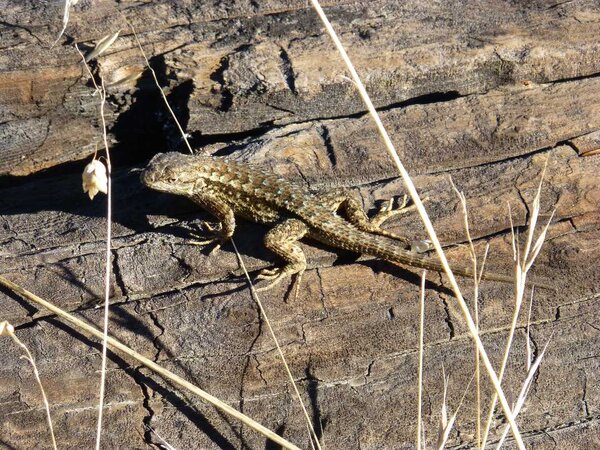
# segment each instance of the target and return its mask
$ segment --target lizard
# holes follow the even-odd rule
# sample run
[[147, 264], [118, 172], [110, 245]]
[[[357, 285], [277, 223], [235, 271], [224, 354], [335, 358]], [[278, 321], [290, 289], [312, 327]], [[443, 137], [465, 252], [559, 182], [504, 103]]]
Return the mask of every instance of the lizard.
[[[264, 237], [264, 246], [283, 260], [284, 265], [263, 269], [256, 280], [269, 280], [270, 284], [257, 290], [269, 289], [287, 277], [296, 276], [297, 286], [307, 266], [305, 254], [297, 242], [306, 237], [329, 246], [360, 254], [370, 255], [400, 265], [440, 272], [444, 269], [439, 261], [419, 254], [407, 248], [408, 239], [379, 228], [384, 221], [400, 212], [402, 207], [393, 210], [390, 203], [369, 219], [358, 200], [345, 192], [315, 193], [304, 185], [292, 182], [256, 166], [230, 159], [203, 154], [186, 155], [181, 153], [172, 152], [156, 154], [141, 173], [141, 180], [144, 185], [154, 190], [187, 197], [218, 220], [217, 225], [207, 227], [214, 235], [212, 239], [201, 243], [216, 242], [214, 250], [233, 237], [237, 216], [257, 223], [273, 225]], [[514, 284], [514, 277], [492, 272], [483, 272], [481, 279]], [[466, 267], [454, 267], [452, 273], [464, 277], [473, 277], [473, 269]], [[403, 243], [403, 248], [394, 240]]]

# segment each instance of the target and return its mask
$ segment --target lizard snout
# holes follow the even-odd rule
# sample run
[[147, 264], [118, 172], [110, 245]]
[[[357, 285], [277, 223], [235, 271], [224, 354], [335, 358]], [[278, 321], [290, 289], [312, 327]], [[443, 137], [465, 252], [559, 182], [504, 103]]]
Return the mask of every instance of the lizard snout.
[[154, 167], [150, 165], [142, 171], [141, 176], [140, 174], [140, 179], [143, 184], [148, 187], [153, 187], [160, 178], [160, 171]]
[[169, 179], [171, 175], [180, 163], [180, 158], [185, 156], [177, 153], [167, 153], [161, 154], [159, 153], [152, 158], [141, 174], [140, 178], [142, 183], [148, 187], [157, 189], [160, 184], [164, 184], [165, 181]]

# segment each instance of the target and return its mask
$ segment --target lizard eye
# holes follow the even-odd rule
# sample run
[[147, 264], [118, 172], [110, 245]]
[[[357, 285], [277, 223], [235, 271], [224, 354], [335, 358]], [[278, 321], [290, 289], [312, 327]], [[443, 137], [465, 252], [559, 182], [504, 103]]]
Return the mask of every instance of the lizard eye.
[[178, 180], [177, 179], [172, 177], [173, 178], [169, 178], [168, 181], [170, 183], [174, 183]]

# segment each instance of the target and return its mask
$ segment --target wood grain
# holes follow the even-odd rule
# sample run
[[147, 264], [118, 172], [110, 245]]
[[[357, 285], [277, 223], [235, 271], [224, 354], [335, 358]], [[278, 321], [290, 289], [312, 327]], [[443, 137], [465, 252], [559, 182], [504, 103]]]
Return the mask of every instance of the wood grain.
[[[537, 448], [593, 448], [600, 445], [599, 331], [600, 195], [598, 140], [600, 125], [599, 13], [596, 2], [410, 2], [324, 1], [326, 9], [363, 78], [421, 194], [430, 198], [427, 208], [453, 264], [469, 264], [460, 206], [448, 178], [467, 196], [472, 234], [479, 252], [489, 243], [488, 269], [511, 273], [509, 204], [521, 237], [530, 215], [530, 204], [545, 166], [541, 218], [555, 214], [533, 275], [555, 280], [559, 292], [537, 291], [531, 314], [531, 342], [536, 353], [550, 340], [547, 354], [518, 422], [528, 445]], [[1, 2], [0, 55], [0, 273], [49, 300], [99, 325], [104, 268], [105, 197], [90, 201], [81, 191], [80, 171], [100, 140], [98, 104], [71, 43], [87, 48], [96, 40], [121, 28], [121, 37], [92, 69], [109, 84], [142, 70], [143, 63], [125, 19], [133, 23], [171, 102], [196, 148], [249, 161], [317, 189], [352, 189], [372, 212], [381, 200], [404, 194], [403, 186], [316, 16], [302, 1], [222, 2], [79, 2], [72, 11], [65, 37], [51, 49], [63, 15], [58, 2]], [[211, 256], [185, 241], [204, 216], [189, 202], [143, 189], [136, 171], [156, 152], [182, 148], [180, 140], [146, 73], [135, 81], [109, 88], [108, 119], [113, 158], [114, 218], [110, 330], [115, 336], [301, 446], [309, 448], [306, 427], [258, 309], [252, 301], [230, 246]], [[419, 275], [373, 259], [360, 259], [305, 242], [309, 266], [296, 301], [285, 284], [264, 294], [265, 306], [326, 448], [414, 448]], [[110, 355], [103, 448], [142, 448], [160, 443], [150, 426], [176, 448], [269, 448], [263, 438], [117, 355]], [[60, 448], [88, 447], [94, 442], [100, 358], [97, 344], [9, 293], [2, 292], [0, 310], [34, 354], [48, 394]], [[430, 273], [426, 304], [424, 409], [428, 446], [434, 446], [443, 388], [442, 365], [449, 376], [449, 405], [454, 410], [473, 371], [473, 347], [444, 277]], [[43, 448], [49, 443], [44, 414], [32, 373], [10, 340], [0, 340], [0, 447]], [[482, 337], [493, 361], [498, 364], [512, 313], [511, 286], [486, 283], [479, 302]], [[234, 238], [250, 271], [256, 271], [277, 261], [260, 245], [265, 228], [241, 222]], [[525, 314], [521, 316], [505, 385], [508, 392], [517, 392], [526, 371]], [[450, 444], [451, 448], [474, 445], [474, 392], [467, 393]], [[390, 230], [418, 239], [426, 238], [418, 217], [409, 214], [387, 224]], [[491, 432], [494, 440], [504, 425], [500, 417]], [[463, 280], [466, 296], [470, 298], [470, 282]]]

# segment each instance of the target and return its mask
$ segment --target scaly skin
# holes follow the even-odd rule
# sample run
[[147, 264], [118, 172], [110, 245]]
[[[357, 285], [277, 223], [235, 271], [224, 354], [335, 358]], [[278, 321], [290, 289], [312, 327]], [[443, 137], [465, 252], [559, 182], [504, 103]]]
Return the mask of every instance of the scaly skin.
[[[224, 242], [231, 237], [235, 228], [235, 215], [259, 223], [276, 225], [265, 237], [265, 246], [288, 262], [284, 267], [264, 270], [259, 278], [274, 280], [271, 286], [287, 276], [296, 274], [301, 275], [306, 267], [305, 256], [296, 241], [305, 236], [327, 245], [359, 254], [366, 254], [402, 265], [442, 272], [442, 266], [438, 261], [418, 255], [401, 246], [388, 236], [394, 236], [371, 224], [362, 211], [356, 211], [356, 204], [350, 201], [349, 220], [337, 213], [340, 204], [349, 198], [342, 196], [329, 197], [313, 193], [305, 187], [291, 182], [248, 164], [206, 155], [186, 155], [178, 153], [156, 154], [141, 175], [142, 182], [151, 189], [173, 194], [186, 196], [217, 217], [221, 225], [219, 241]], [[495, 273], [485, 272], [482, 279], [511, 283], [515, 282], [513, 277]], [[473, 277], [472, 269], [467, 268], [453, 268], [454, 274], [465, 277]]]

